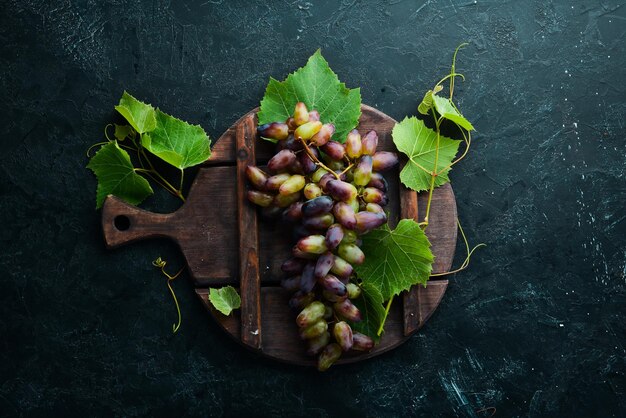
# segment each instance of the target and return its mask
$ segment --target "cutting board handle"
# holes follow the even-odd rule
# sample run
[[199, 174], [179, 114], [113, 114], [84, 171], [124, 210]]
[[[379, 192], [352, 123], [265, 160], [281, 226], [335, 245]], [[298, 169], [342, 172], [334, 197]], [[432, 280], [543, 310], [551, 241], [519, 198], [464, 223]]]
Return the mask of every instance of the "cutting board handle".
[[137, 208], [110, 194], [105, 200], [103, 207], [102, 218], [102, 227], [107, 248], [114, 248], [132, 242], [148, 238], [157, 237], [165, 237], [176, 239], [172, 234], [175, 214], [158, 214]]

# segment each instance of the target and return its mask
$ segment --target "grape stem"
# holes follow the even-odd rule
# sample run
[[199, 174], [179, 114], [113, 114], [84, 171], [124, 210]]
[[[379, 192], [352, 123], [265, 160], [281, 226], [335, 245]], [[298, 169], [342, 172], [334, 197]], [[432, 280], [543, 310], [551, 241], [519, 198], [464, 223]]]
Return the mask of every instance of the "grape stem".
[[174, 301], [177, 310], [178, 318], [178, 322], [172, 326], [173, 333], [176, 333], [180, 327], [182, 319], [181, 313], [178, 301], [173, 289], [171, 285], [171, 281], [175, 280], [184, 271], [184, 267], [182, 268], [173, 276], [167, 273], [164, 269], [167, 263], [166, 261], [161, 259], [161, 257], [159, 257], [151, 263], [161, 270], [162, 274], [164, 274], [167, 278], [167, 285], [170, 292]]
[[300, 138], [297, 139], [303, 144], [305, 151], [309, 157], [313, 161], [320, 166], [330, 173], [334, 175], [337, 180], [338, 180], [342, 179], [340, 177], [345, 171], [340, 174], [338, 174], [333, 170], [328, 167], [319, 160], [312, 152], [306, 142]]

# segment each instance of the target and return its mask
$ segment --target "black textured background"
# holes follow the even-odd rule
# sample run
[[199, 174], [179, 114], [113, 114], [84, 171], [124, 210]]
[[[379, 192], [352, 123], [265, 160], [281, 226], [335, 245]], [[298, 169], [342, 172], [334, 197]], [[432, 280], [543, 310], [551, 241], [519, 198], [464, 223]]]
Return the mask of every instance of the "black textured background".
[[[614, 0], [507, 0], [269, 1], [4, 1], [0, 1], [0, 222], [0, 416], [168, 415], [283, 416], [489, 416], [481, 408], [496, 407], [498, 416], [561, 417], [622, 416], [626, 414], [625, 344], [626, 268], [626, 103], [626, 2]], [[103, 138], [103, 127], [114, 118], [113, 108], [124, 89], [172, 114], [201, 125], [215, 139], [241, 115], [259, 103], [270, 74], [281, 79], [302, 64], [318, 47], [348, 87], [361, 87], [363, 101], [398, 119], [414, 112], [422, 93], [447, 72], [453, 49], [464, 40], [472, 44], [459, 55], [459, 69], [468, 76], [456, 92], [461, 107], [479, 130], [470, 156], [452, 172], [460, 216], [472, 242], [486, 242], [489, 247], [477, 253], [469, 270], [454, 277], [440, 308], [417, 336], [388, 355], [321, 374], [256, 358], [226, 337], [206, 314], [188, 282], [176, 281], [184, 322], [177, 336], [170, 332], [175, 312], [164, 281], [149, 262], [160, 254], [175, 268], [184, 260], [170, 242], [146, 242], [106, 252], [94, 206], [95, 180], [86, 167], [85, 149]], [[161, 193], [143, 206], [166, 212], [178, 204]]]

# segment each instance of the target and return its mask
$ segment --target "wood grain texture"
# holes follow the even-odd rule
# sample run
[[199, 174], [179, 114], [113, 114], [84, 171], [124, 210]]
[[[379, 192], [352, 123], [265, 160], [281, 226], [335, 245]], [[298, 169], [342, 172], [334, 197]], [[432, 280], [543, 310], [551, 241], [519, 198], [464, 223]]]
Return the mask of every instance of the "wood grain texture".
[[[262, 338], [260, 299], [259, 255], [258, 251], [259, 245], [256, 209], [252, 205], [238, 204], [239, 258], [239, 270], [241, 305], [241, 341], [252, 348], [260, 349]], [[249, 115], [237, 125], [236, 131], [237, 159], [237, 202], [246, 202], [246, 167], [255, 164], [256, 122], [256, 115]]]
[[[276, 285], [283, 276], [279, 266], [288, 256], [295, 241], [290, 226], [283, 222], [257, 221], [257, 210], [246, 199], [245, 167], [249, 164], [263, 165], [275, 153], [273, 144], [256, 137], [256, 108], [246, 114], [222, 135], [213, 148], [212, 159], [203, 164], [192, 186], [186, 203], [173, 214], [154, 214], [128, 205], [112, 196], [106, 199], [103, 211], [103, 228], [107, 246], [114, 247], [144, 238], [167, 237], [177, 242], [186, 259], [198, 296], [223, 328], [234, 338], [250, 349], [277, 360], [304, 365], [313, 365], [313, 361], [305, 356], [305, 344], [299, 339], [296, 326], [290, 326], [296, 314], [289, 309], [287, 303], [289, 295]], [[431, 280], [427, 287], [416, 286], [401, 296], [402, 303], [393, 304], [380, 344], [369, 353], [351, 353], [341, 358], [340, 364], [369, 358], [394, 348], [423, 326], [439, 304], [448, 285], [448, 280]], [[452, 264], [457, 237], [456, 206], [453, 191], [449, 184], [435, 190], [431, 207], [430, 223], [427, 232], [435, 258], [433, 272], [447, 272]], [[399, 168], [384, 173], [389, 185], [389, 224], [393, 228], [402, 217], [422, 220], [427, 197], [407, 189], [399, 182]], [[373, 128], [379, 134], [379, 150], [396, 151], [390, 134], [396, 121], [377, 110], [363, 104], [359, 130], [362, 135]], [[212, 309], [206, 297], [209, 288], [226, 284], [241, 288], [242, 309], [227, 317]], [[130, 222], [128, 230], [120, 231], [114, 225], [117, 216], [126, 216]]]

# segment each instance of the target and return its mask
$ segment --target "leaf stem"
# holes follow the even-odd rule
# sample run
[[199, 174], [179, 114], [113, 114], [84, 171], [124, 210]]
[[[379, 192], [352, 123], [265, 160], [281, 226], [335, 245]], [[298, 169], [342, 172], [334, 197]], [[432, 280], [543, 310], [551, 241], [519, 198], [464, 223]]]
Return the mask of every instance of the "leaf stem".
[[385, 312], [383, 319], [377, 331], [377, 336], [379, 336], [382, 334], [386, 320], [392, 304], [394, 297], [393, 295], [388, 301], [386, 305]]
[[185, 203], [185, 199], [182, 193], [182, 181], [183, 177], [181, 173], [181, 186], [179, 190], [173, 186], [156, 170], [151, 162], [147, 156], [143, 147], [138, 147], [139, 152], [148, 164], [150, 168], [148, 171], [144, 168], [135, 170], [143, 170], [151, 172], [155, 176], [162, 182], [160, 185], [167, 189], [170, 193], [179, 198]]
[[[470, 44], [466, 43], [461, 43], [455, 50], [453, 57], [451, 68], [451, 75], [454, 74], [450, 79], [450, 102], [453, 99], [454, 85], [456, 73], [456, 68], [455, 70], [456, 62], [456, 58], [458, 53], [460, 49]], [[465, 80], [463, 76], [461, 75], [462, 79]]]

